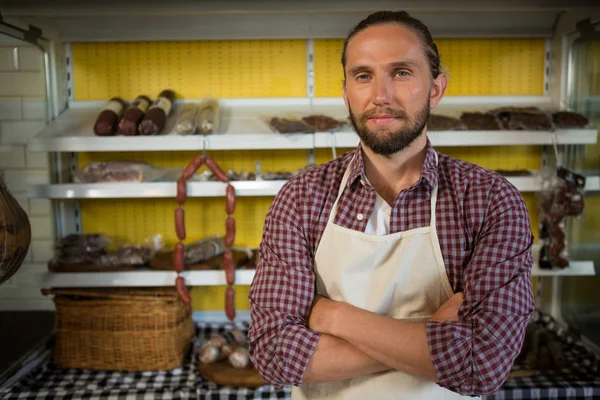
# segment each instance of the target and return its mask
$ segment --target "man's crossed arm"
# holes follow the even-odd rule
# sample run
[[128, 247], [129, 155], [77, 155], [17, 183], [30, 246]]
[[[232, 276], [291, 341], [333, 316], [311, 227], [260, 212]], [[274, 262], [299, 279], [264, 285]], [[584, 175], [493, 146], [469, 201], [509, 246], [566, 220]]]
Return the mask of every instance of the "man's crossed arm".
[[[426, 322], [408, 322], [387, 317], [363, 310], [342, 302], [338, 302], [316, 295], [309, 317], [308, 324], [311, 329], [322, 333], [304, 375], [304, 382], [309, 383], [331, 382], [388, 370], [395, 369], [433, 381], [437, 381], [428, 347], [426, 333]], [[456, 321], [459, 308], [463, 300], [463, 293], [458, 293], [445, 303], [430, 319], [436, 321]]]

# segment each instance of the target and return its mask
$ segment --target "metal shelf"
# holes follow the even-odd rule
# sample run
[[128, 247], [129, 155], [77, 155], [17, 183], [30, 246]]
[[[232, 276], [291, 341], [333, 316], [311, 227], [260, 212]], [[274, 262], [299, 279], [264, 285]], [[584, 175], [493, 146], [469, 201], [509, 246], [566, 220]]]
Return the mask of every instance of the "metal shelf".
[[[553, 145], [553, 136], [552, 132], [536, 131], [437, 131], [427, 133], [433, 146], [439, 147], [462, 146], [494, 146], [517, 145]], [[339, 132], [335, 133], [315, 133], [315, 148], [330, 148], [334, 146], [338, 148], [349, 148], [356, 147], [359, 142], [358, 136], [353, 132]], [[570, 130], [556, 130], [556, 142], [561, 145], [574, 144], [596, 144], [598, 131], [594, 129], [574, 129]]]
[[[90, 184], [68, 184], [38, 185], [28, 186], [28, 198], [63, 199], [99, 199], [122, 198], [174, 198], [176, 194], [176, 182], [159, 182], [157, 183], [112, 183]], [[262, 196], [275, 196], [286, 181], [235, 181], [231, 183], [235, 187], [237, 196], [251, 197]], [[226, 184], [219, 182], [188, 182], [187, 191], [187, 197], [225, 197]]]
[[[59, 199], [96, 199], [129, 198], [174, 198], [176, 194], [176, 182], [159, 182], [157, 183], [112, 183], [90, 184], [68, 184], [34, 185], [28, 187], [28, 198]], [[237, 196], [244, 197], [275, 196], [287, 181], [281, 180], [277, 181], [236, 181], [231, 183], [236, 189]], [[220, 182], [188, 182], [187, 197], [224, 197], [226, 185]], [[506, 177], [520, 192], [536, 192], [542, 189], [540, 181], [536, 176], [528, 176], [524, 177]], [[587, 177], [585, 191], [600, 191], [600, 177], [596, 176]]]
[[[63, 287], [139, 287], [174, 286], [176, 274], [170, 271], [155, 271], [141, 270], [143, 271], [109, 272], [47, 273], [43, 280], [43, 286], [56, 288]], [[560, 270], [541, 270], [537, 265], [533, 265], [532, 276], [591, 276], [595, 274], [593, 261], [572, 261], [568, 268]], [[183, 273], [187, 286], [206, 286], [225, 285], [225, 272], [220, 270], [209, 270], [205, 271], [187, 271]], [[236, 284], [243, 285], [250, 285], [254, 277], [255, 270], [238, 270], [236, 274]]]
[[[149, 287], [174, 286], [176, 273], [171, 271], [158, 271], [140, 270], [140, 271], [106, 272], [46, 273], [42, 282], [42, 286], [55, 288], [66, 287]], [[207, 270], [203, 271], [186, 271], [182, 273], [188, 286], [207, 286], [226, 285], [225, 272], [221, 270]], [[241, 285], [250, 285], [254, 276], [254, 270], [240, 270], [236, 272], [236, 284]]]
[[164, 129], [165, 134], [150, 136], [118, 136], [100, 137], [93, 134], [93, 125], [102, 106], [102, 102], [85, 102], [75, 103], [54, 121], [48, 125], [27, 144], [30, 151], [69, 152], [142, 151], [162, 151], [213, 150], [288, 149], [313, 149], [313, 136], [309, 134], [289, 134], [283, 135], [273, 132], [261, 116], [279, 115], [282, 110], [292, 110], [302, 115], [309, 111], [309, 103], [301, 99], [265, 99], [260, 101], [235, 101], [223, 102], [221, 109], [220, 133], [209, 135], [178, 135], [174, 130], [178, 109], [183, 103], [177, 103]]
[[589, 176], [587, 177], [586, 178], [586, 184], [584, 190], [585, 191], [587, 192], [592, 191], [600, 191], [600, 176]]
[[540, 269], [538, 265], [534, 264], [532, 271], [532, 276], [544, 277], [559, 276], [591, 276], [595, 275], [595, 269], [593, 261], [570, 261], [570, 266], [564, 269], [560, 269], [556, 268], [551, 270]]
[[[347, 119], [347, 112], [342, 100], [337, 98], [310, 99], [306, 98], [276, 99], [230, 99], [221, 101], [221, 117], [219, 133], [206, 136], [196, 135], [184, 136], [173, 133], [178, 108], [189, 99], [177, 104], [164, 130], [167, 134], [152, 136], [122, 136], [98, 137], [93, 134], [93, 125], [103, 102], [76, 102], [28, 143], [28, 151], [67, 152], [149, 151], [219, 150], [288, 149], [303, 149], [339, 147], [344, 148], [358, 146], [358, 136], [352, 131], [332, 133], [320, 132], [313, 134], [285, 134], [273, 133], [265, 119], [272, 116], [300, 117], [310, 114], [324, 114], [341, 119]], [[430, 132], [429, 136], [434, 146], [490, 146], [513, 145], [553, 145], [553, 136], [552, 132], [528, 131], [449, 131], [445, 132]], [[438, 113], [456, 116], [462, 110], [482, 110], [507, 103], [521, 104], [512, 97], [492, 96], [486, 101], [475, 103], [479, 98], [449, 98], [439, 108]], [[592, 129], [557, 130], [556, 137], [558, 144], [593, 144], [597, 142], [597, 129]], [[520, 100], [528, 104], [543, 104], [543, 100], [534, 96], [530, 99]]]

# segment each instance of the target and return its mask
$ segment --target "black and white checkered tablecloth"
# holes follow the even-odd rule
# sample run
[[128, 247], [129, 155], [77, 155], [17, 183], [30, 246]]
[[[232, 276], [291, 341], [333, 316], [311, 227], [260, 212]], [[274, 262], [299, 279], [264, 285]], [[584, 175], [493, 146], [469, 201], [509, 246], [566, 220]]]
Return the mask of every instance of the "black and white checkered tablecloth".
[[[197, 368], [197, 354], [191, 351], [183, 367], [171, 371], [155, 372], [139, 372], [135, 373], [68, 369], [60, 369], [55, 367], [48, 356], [39, 366], [14, 383], [0, 389], [0, 399], [13, 400], [78, 399], [101, 400], [151, 400], [204, 399], [234, 400], [241, 399], [289, 399], [291, 395], [291, 386], [278, 389], [266, 385], [256, 390], [220, 386], [202, 379]], [[571, 367], [560, 374], [552, 373], [539, 374], [529, 378], [515, 378], [507, 381], [500, 392], [484, 399], [600, 399], [600, 362], [592, 353], [549, 317], [536, 314], [536, 320], [558, 335], [563, 340], [565, 355]], [[201, 342], [215, 332], [226, 329], [225, 325], [218, 324], [200, 323], [198, 327], [197, 343]], [[247, 324], [242, 323], [237, 326], [242, 329], [247, 329]]]
[[[183, 367], [169, 371], [127, 372], [97, 371], [74, 369], [60, 369], [53, 365], [49, 357], [37, 368], [9, 387], [0, 389], [0, 400], [43, 400], [47, 399], [74, 400], [84, 399], [95, 400], [179, 400], [194, 399], [227, 400], [258, 399], [290, 399], [291, 387], [277, 388], [266, 386], [256, 389], [225, 387], [217, 385], [202, 378], [197, 368], [198, 356], [195, 352], [189, 352]], [[226, 325], [202, 323], [198, 325], [197, 343], [204, 341], [213, 333], [226, 330]], [[241, 323], [237, 327], [247, 331], [247, 324]]]

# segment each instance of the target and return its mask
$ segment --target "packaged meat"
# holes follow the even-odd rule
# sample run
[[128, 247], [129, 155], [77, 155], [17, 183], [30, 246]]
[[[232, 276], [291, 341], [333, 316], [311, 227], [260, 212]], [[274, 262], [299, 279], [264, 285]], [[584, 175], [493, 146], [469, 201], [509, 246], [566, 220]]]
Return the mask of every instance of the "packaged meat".
[[311, 115], [303, 117], [302, 120], [307, 124], [315, 131], [323, 132], [339, 130], [344, 124], [344, 122], [328, 116], [326, 115], [319, 114], [315, 115]]
[[57, 244], [55, 251], [55, 259], [57, 263], [70, 265], [77, 264], [95, 264], [103, 256], [107, 254], [111, 242], [110, 238], [102, 234], [86, 234], [82, 235], [72, 234], [61, 239]]
[[160, 134], [165, 125], [167, 118], [171, 111], [173, 103], [175, 99], [175, 94], [173, 90], [168, 89], [161, 92], [158, 97], [146, 113], [139, 125], [138, 132], [142, 135], [155, 135]]
[[444, 115], [430, 114], [427, 124], [428, 131], [441, 131], [462, 130], [466, 128], [460, 119], [447, 116]]
[[106, 251], [109, 247], [112, 241], [109, 237], [103, 234], [99, 234], [71, 234], [61, 239], [58, 243], [58, 247], [64, 252], [70, 252], [73, 248], [77, 251], [81, 250], [87, 252]]
[[99, 136], [109, 136], [116, 133], [117, 124], [122, 116], [125, 105], [124, 101], [118, 97], [112, 97], [103, 108], [96, 120], [94, 126], [94, 133]]
[[269, 120], [269, 126], [275, 131], [281, 133], [314, 133], [315, 129], [302, 120], [293, 118], [284, 118], [274, 117]]
[[213, 257], [224, 253], [226, 246], [225, 248], [224, 238], [220, 236], [211, 236], [189, 244], [185, 248], [185, 264], [196, 264], [209, 259]]
[[199, 106], [199, 111], [197, 115], [197, 121], [198, 133], [203, 134], [211, 134], [217, 131], [219, 123], [219, 115], [220, 107], [219, 103], [216, 99], [212, 98], [206, 98]]
[[580, 114], [574, 112], [560, 111], [552, 114], [552, 118], [555, 125], [557, 129], [579, 129], [584, 128], [588, 125], [589, 121], [586, 117]]
[[468, 130], [482, 130], [486, 131], [497, 130], [501, 130], [501, 126], [498, 120], [494, 115], [477, 112], [466, 112], [461, 114], [460, 121], [465, 125]]
[[141, 246], [126, 246], [112, 252], [101, 256], [98, 261], [98, 264], [103, 265], [129, 265], [142, 266], [147, 264], [152, 257], [152, 252], [150, 248]]
[[75, 183], [91, 183], [150, 182], [159, 180], [165, 177], [169, 172], [168, 170], [155, 167], [146, 163], [119, 161], [113, 161], [109, 162], [90, 162], [73, 174], [73, 179]]
[[146, 95], [140, 95], [127, 107], [118, 125], [118, 131], [119, 135], [133, 136], [138, 134], [138, 126], [152, 102]]
[[198, 105], [194, 103], [187, 103], [182, 106], [175, 126], [175, 131], [182, 135], [188, 135], [196, 133], [197, 125], [196, 120], [198, 112]]

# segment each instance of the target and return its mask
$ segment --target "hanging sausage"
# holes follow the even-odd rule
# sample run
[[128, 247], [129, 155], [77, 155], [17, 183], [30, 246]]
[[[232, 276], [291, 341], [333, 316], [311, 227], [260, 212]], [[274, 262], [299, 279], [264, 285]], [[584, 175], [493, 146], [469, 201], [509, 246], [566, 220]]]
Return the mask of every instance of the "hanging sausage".
[[182, 301], [189, 307], [191, 299], [183, 278], [180, 274], [185, 270], [184, 246], [183, 242], [186, 238], [184, 204], [187, 198], [187, 182], [204, 163], [220, 181], [227, 184], [226, 191], [226, 202], [225, 207], [227, 214], [225, 222], [226, 233], [225, 238], [224, 268], [227, 286], [225, 297], [225, 311], [229, 320], [234, 321], [236, 316], [235, 301], [235, 262], [232, 251], [232, 247], [235, 240], [235, 220], [233, 216], [236, 206], [236, 197], [235, 188], [230, 183], [225, 173], [210, 156], [198, 155], [187, 165], [177, 183], [177, 191], [176, 198], [178, 206], [175, 212], [175, 230], [178, 238], [178, 242], [175, 247], [173, 262], [174, 268], [177, 273], [176, 284], [177, 291]]

